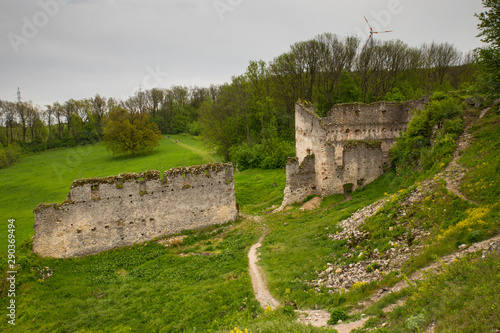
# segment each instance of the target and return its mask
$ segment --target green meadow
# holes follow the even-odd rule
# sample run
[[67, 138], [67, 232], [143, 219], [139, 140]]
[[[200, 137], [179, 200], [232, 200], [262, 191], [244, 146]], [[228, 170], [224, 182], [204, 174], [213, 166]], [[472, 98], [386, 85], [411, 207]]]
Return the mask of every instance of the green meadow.
[[[354, 192], [350, 201], [344, 201], [344, 195], [333, 195], [324, 199], [320, 209], [310, 212], [299, 211], [300, 203], [276, 214], [266, 214], [281, 204], [286, 178], [283, 169], [235, 171], [236, 198], [245, 217], [231, 223], [182, 233], [185, 238], [168, 247], [153, 241], [82, 258], [62, 259], [41, 258], [30, 253], [29, 239], [32, 234], [33, 216], [32, 210], [39, 202], [62, 202], [73, 179], [197, 164], [214, 161], [216, 157], [194, 138], [181, 135], [162, 140], [161, 145], [154, 154], [136, 157], [112, 157], [99, 145], [45, 152], [21, 159], [15, 166], [2, 170], [3, 225], [6, 229], [7, 218], [16, 218], [18, 247], [16, 258], [19, 265], [16, 286], [17, 326], [0, 321], [0, 332], [229, 332], [235, 328], [252, 332], [334, 332], [333, 328], [316, 328], [299, 324], [291, 306], [282, 306], [274, 310], [262, 309], [256, 301], [248, 272], [248, 251], [265, 230], [266, 236], [260, 250], [260, 263], [266, 274], [270, 291], [280, 302], [293, 301], [302, 309], [318, 308], [344, 315], [348, 321], [359, 319], [361, 314], [353, 314], [359, 303], [384, 287], [390, 287], [413, 272], [458, 249], [461, 244], [469, 245], [498, 234], [500, 226], [498, 199], [499, 176], [500, 113], [494, 110], [470, 128], [473, 144], [466, 149], [459, 160], [468, 170], [461, 184], [461, 190], [473, 203], [447, 190], [445, 182], [436, 176], [444, 164], [418, 176], [400, 175], [393, 169], [372, 183]], [[439, 332], [489, 332], [500, 326], [499, 298], [500, 274], [497, 254], [486, 260], [473, 256], [457, 261], [442, 275], [429, 275], [426, 279], [375, 303], [363, 312], [372, 318], [355, 332], [422, 332], [434, 322]], [[323, 287], [318, 290], [309, 283], [330, 263], [345, 265], [361, 260], [357, 255], [349, 259], [342, 256], [349, 250], [347, 240], [333, 241], [327, 236], [337, 230], [337, 224], [361, 208], [383, 198], [390, 200], [379, 212], [366, 220], [363, 229], [371, 234], [357, 244], [359, 254], [390, 248], [391, 239], [407, 237], [413, 225], [428, 233], [428, 237], [418, 240], [424, 249], [398, 271], [347, 292], [333, 292]], [[426, 180], [435, 180], [426, 195], [408, 207], [402, 204], [414, 188]], [[6, 308], [8, 300], [4, 273], [0, 287], [0, 308]], [[405, 299], [410, 300], [390, 313], [381, 312], [383, 307]], [[6, 237], [4, 232], [1, 246], [6, 247]], [[406, 226], [391, 228], [396, 222]]]

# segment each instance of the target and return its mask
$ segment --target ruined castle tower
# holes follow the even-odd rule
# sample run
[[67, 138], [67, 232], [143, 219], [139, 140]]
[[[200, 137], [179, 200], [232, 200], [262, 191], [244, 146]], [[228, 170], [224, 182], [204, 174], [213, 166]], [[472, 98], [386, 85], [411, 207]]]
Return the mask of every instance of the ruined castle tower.
[[400, 103], [396, 102], [380, 102], [372, 104], [364, 104], [360, 103], [335, 105], [323, 119], [316, 114], [313, 107], [300, 103], [296, 104], [295, 113], [296, 157], [289, 159], [286, 169], [287, 182], [282, 207], [297, 202], [301, 201], [310, 195], [326, 196], [337, 193], [343, 193], [346, 188], [354, 190], [371, 182], [382, 174], [385, 166], [390, 162], [388, 153], [395, 141], [405, 130], [415, 110], [420, 110], [429, 102], [428, 97], [422, 99]]

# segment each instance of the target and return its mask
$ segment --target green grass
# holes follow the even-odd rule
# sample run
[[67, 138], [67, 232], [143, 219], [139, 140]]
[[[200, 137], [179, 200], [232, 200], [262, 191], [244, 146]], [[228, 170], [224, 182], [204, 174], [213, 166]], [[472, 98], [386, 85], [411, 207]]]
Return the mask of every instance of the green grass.
[[424, 330], [431, 322], [435, 322], [435, 331], [444, 333], [475, 332], [495, 332], [500, 326], [500, 313], [499, 309], [500, 303], [500, 253], [496, 252], [484, 260], [479, 256], [472, 259], [467, 258], [460, 260], [449, 267], [443, 274], [430, 276], [414, 285], [409, 290], [410, 296], [404, 306], [397, 308], [389, 317], [392, 327], [386, 332], [418, 332]]
[[[66, 260], [40, 258], [33, 255], [19, 258], [21, 265], [19, 269], [16, 302], [18, 317], [14, 328], [4, 320], [0, 324], [0, 332], [75, 332], [82, 329], [93, 332], [100, 330], [108, 332], [180, 332], [185, 331], [194, 332], [196, 327], [202, 331], [213, 331], [222, 327], [230, 328], [235, 322], [244, 321], [262, 312], [254, 297], [247, 268], [247, 251], [259, 236], [259, 229], [245, 222], [236, 229], [230, 225], [223, 226], [224, 238], [220, 239], [216, 228], [209, 228], [201, 233], [216, 235], [207, 237], [205, 241], [186, 246], [168, 248], [153, 242], [105, 252], [98, 255]], [[54, 274], [44, 280], [39, 270], [48, 266]], [[211, 256], [201, 256], [209, 246], [213, 251]], [[1, 303], [3, 308], [9, 299], [5, 297]]]
[[[335, 306], [345, 301], [339, 294], [330, 295], [325, 292], [317, 293], [307, 282], [317, 278], [316, 272], [325, 269], [327, 263], [334, 259], [331, 254], [341, 253], [346, 250], [344, 246], [330, 240], [327, 235], [334, 231], [337, 223], [353, 214], [357, 210], [370, 204], [383, 197], [385, 192], [396, 192], [399, 188], [399, 180], [392, 171], [380, 177], [374, 182], [354, 192], [352, 200], [341, 203], [343, 196], [336, 195], [326, 198], [320, 211], [302, 212], [294, 209], [267, 216], [265, 222], [269, 231], [263, 243], [261, 253], [261, 263], [266, 272], [271, 292], [277, 297], [282, 300], [288, 297], [302, 307], [312, 307], [316, 305], [323, 307]], [[290, 295], [286, 294], [286, 289], [290, 289]]]
[[272, 209], [280, 206], [283, 199], [286, 180], [286, 174], [283, 169], [270, 170], [250, 169], [240, 172], [235, 172], [235, 192], [236, 198], [242, 212], [249, 214], [263, 213]]
[[[7, 246], [7, 219], [16, 219], [16, 240], [18, 245], [32, 236], [34, 219], [33, 210], [39, 203], [63, 202], [69, 192], [71, 183], [77, 178], [100, 177], [114, 175], [125, 172], [138, 172], [155, 169], [161, 171], [167, 170], [173, 167], [186, 166], [208, 163], [213, 160], [213, 156], [205, 154], [201, 156], [167, 139], [162, 139], [158, 148], [150, 155], [138, 156], [134, 158], [129, 155], [113, 156], [99, 144], [66, 149], [61, 149], [44, 152], [25, 157], [12, 166], [5, 169], [0, 169], [0, 195], [2, 202], [0, 209], [0, 253], [5, 253]], [[177, 135], [170, 137], [199, 150], [203, 150], [202, 144], [188, 135]], [[207, 162], [207, 156], [212, 156]]]
[[[0, 331], [13, 332], [192, 332], [228, 332], [235, 327], [252, 332], [329, 332], [325, 329], [307, 327], [296, 322], [294, 314], [282, 307], [272, 311], [263, 311], [255, 300], [248, 272], [248, 250], [262, 234], [262, 225], [249, 219], [226, 225], [186, 232], [183, 244], [168, 248], [153, 242], [105, 252], [98, 255], [66, 260], [44, 259], [29, 253], [29, 244], [24, 244], [18, 253], [19, 270], [16, 297], [18, 312], [16, 327], [0, 322]], [[297, 207], [275, 214], [264, 214], [281, 203], [286, 173], [282, 170], [249, 170], [235, 173], [236, 198], [242, 212], [261, 216], [267, 235], [260, 250], [261, 265], [266, 273], [271, 293], [280, 300], [294, 300], [301, 309], [316, 306], [348, 312], [362, 299], [381, 287], [391, 285], [401, 279], [401, 275], [393, 275], [346, 293], [330, 293], [322, 287], [318, 293], [309, 283], [330, 263], [348, 263], [341, 255], [347, 251], [346, 241], [333, 241], [327, 236], [336, 230], [337, 223], [362, 208], [395, 192], [398, 196], [377, 214], [367, 220], [365, 227], [371, 236], [358, 244], [361, 250], [385, 249], [391, 239], [405, 235], [409, 229], [396, 227], [389, 231], [394, 225], [418, 226], [429, 232], [424, 253], [405, 264], [401, 273], [409, 273], [454, 250], [462, 243], [471, 243], [498, 234], [499, 143], [499, 115], [492, 112], [470, 130], [475, 139], [460, 159], [469, 169], [462, 185], [462, 192], [481, 205], [477, 206], [447, 191], [442, 181], [437, 181], [426, 196], [409, 207], [402, 207], [401, 199], [408, 195], [412, 180], [432, 176], [443, 167], [409, 177], [397, 175], [394, 169], [352, 194], [352, 200], [344, 202], [344, 195], [333, 195], [324, 199], [320, 209], [310, 212], [300, 212]], [[211, 160], [199, 142], [186, 136], [173, 136], [191, 149], [165, 139], [155, 154], [135, 158], [110, 156], [100, 145], [46, 152], [24, 158], [14, 166], [0, 171], [2, 197], [8, 205], [2, 205], [2, 249], [6, 248], [7, 217], [17, 218], [17, 241], [28, 240], [32, 233], [33, 217], [32, 209], [40, 202], [62, 202], [73, 179], [158, 169], [162, 171], [171, 167], [204, 163]], [[391, 325], [378, 332], [417, 332], [435, 320], [439, 332], [487, 332], [499, 327], [500, 286], [497, 255], [486, 260], [474, 259], [460, 261], [441, 276], [433, 277], [371, 307], [367, 313], [375, 315], [366, 325], [374, 327], [388, 321]], [[388, 316], [380, 311], [385, 305], [408, 296], [411, 301]], [[7, 305], [5, 276], [1, 278], [0, 308]], [[46, 266], [54, 272], [50, 278], [44, 278], [39, 271], [47, 271]], [[406, 210], [406, 216], [396, 213]]]
[[[64, 200], [74, 179], [118, 174], [124, 172], [137, 172], [154, 169], [165, 170], [172, 167], [197, 164], [213, 161], [214, 157], [205, 151], [199, 142], [187, 136], [181, 135], [162, 140], [161, 145], [154, 154], [133, 158], [126, 156], [111, 156], [99, 145], [49, 151], [26, 157], [13, 167], [0, 171], [3, 181], [2, 196], [10, 205], [2, 207], [6, 226], [7, 218], [16, 218], [18, 248], [16, 254], [17, 266], [16, 300], [17, 312], [16, 327], [9, 325], [4, 320], [0, 324], [0, 331], [13, 332], [207, 332], [219, 331], [227, 332], [236, 326], [250, 328], [252, 332], [328, 332], [294, 322], [295, 316], [283, 308], [264, 313], [255, 299], [248, 272], [248, 249], [261, 235], [262, 229], [260, 225], [247, 221], [201, 231], [188, 231], [182, 244], [169, 248], [153, 242], [122, 248], [92, 256], [64, 260], [44, 258], [31, 254], [28, 240], [32, 234], [33, 216], [32, 210], [39, 202], [60, 202]], [[281, 203], [285, 179], [283, 170], [251, 170], [235, 175], [238, 199], [244, 211], [261, 212], [271, 205]], [[6, 281], [4, 276], [0, 285], [0, 306], [5, 308], [8, 302]], [[50, 270], [54, 274], [47, 278], [42, 275]], [[5, 268], [5, 257], [0, 262]], [[174, 143], [177, 138], [182, 144]], [[6, 232], [2, 240], [6, 242]]]
[[[345, 241], [333, 241], [328, 238], [328, 234], [334, 232], [338, 222], [348, 217], [357, 210], [400, 189], [398, 196], [375, 215], [366, 220], [364, 228], [371, 234], [359, 244], [359, 251], [371, 251], [376, 248], [383, 252], [389, 247], [389, 241], [399, 237], [408, 237], [411, 229], [417, 227], [431, 234], [420, 241], [426, 249], [405, 264], [402, 269], [402, 273], [410, 274], [416, 270], [433, 262], [437, 258], [455, 251], [460, 244], [470, 244], [493, 236], [498, 233], [500, 222], [498, 218], [498, 190], [500, 183], [496, 174], [489, 177], [491, 186], [496, 188], [490, 194], [485, 187], [481, 192], [476, 184], [478, 196], [472, 198], [489, 205], [479, 207], [451, 193], [446, 189], [444, 181], [437, 180], [425, 196], [408, 207], [403, 206], [401, 200], [410, 193], [408, 186], [412, 184], [404, 177], [389, 172], [362, 189], [354, 193], [351, 201], [339, 203], [341, 199], [338, 195], [326, 198], [320, 211], [302, 213], [296, 209], [269, 216], [265, 220], [269, 231], [263, 243], [261, 256], [263, 265], [267, 275], [271, 292], [279, 299], [292, 299], [301, 307], [311, 307], [315, 305], [325, 308], [333, 308], [343, 305], [353, 306], [360, 300], [383, 286], [392, 285], [401, 279], [401, 275], [389, 275], [381, 281], [374, 282], [361, 289], [342, 295], [338, 293], [329, 294], [322, 288], [318, 293], [308, 282], [317, 278], [317, 272], [327, 268], [327, 263], [339, 263], [346, 264], [357, 261], [356, 257], [346, 260], [341, 256], [348, 251]], [[468, 179], [494, 172], [493, 168], [498, 168], [498, 147], [500, 140], [498, 133], [498, 120], [490, 118], [476, 124], [472, 134], [477, 138], [464, 155], [464, 159], [470, 155], [470, 171], [466, 176], [466, 185], [471, 183]], [[413, 174], [412, 178], [420, 180], [431, 177], [444, 166], [417, 176]], [[481, 163], [474, 164], [472, 156], [479, 151], [484, 152], [480, 155]], [[290, 294], [285, 293], [287, 289], [291, 290]]]
[[460, 159], [460, 163], [468, 167], [470, 171], [466, 176], [460, 190], [469, 198], [477, 202], [491, 205], [497, 203], [500, 197], [500, 167], [500, 111], [490, 111], [470, 129], [474, 139], [474, 145], [467, 150]]

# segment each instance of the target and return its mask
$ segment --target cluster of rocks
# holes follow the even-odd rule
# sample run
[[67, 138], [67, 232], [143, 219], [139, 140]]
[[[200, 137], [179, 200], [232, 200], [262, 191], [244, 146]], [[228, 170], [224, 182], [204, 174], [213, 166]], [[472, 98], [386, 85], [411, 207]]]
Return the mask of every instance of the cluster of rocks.
[[361, 209], [356, 212], [350, 217], [338, 223], [338, 227], [343, 228], [343, 230], [333, 235], [329, 235], [328, 237], [333, 240], [354, 239], [361, 239], [367, 236], [368, 233], [359, 230], [358, 227], [360, 227], [368, 217], [375, 215], [381, 207], [385, 204], [386, 200], [381, 200], [373, 204], [365, 207]]
[[[354, 246], [369, 236], [368, 232], [360, 230], [366, 219], [376, 214], [392, 196], [359, 210], [347, 219], [341, 221], [338, 225], [342, 230], [334, 234], [329, 235], [330, 239], [339, 241], [347, 239], [350, 250], [343, 255], [344, 259], [358, 262], [346, 264], [336, 263], [337, 264], [328, 263], [326, 269], [318, 274], [318, 279], [310, 282], [319, 292], [321, 287], [326, 287], [331, 292], [350, 289], [354, 284], [379, 280], [385, 275], [400, 270], [402, 265], [421, 250], [423, 246], [418, 244], [419, 239], [426, 237], [431, 234], [418, 227], [411, 229], [412, 242], [408, 241], [409, 234], [402, 235], [388, 243], [392, 246], [383, 253], [376, 249], [369, 253], [365, 253]], [[422, 200], [430, 189], [432, 182], [426, 182], [411, 192], [403, 201], [395, 221], [398, 225], [399, 217], [406, 215], [406, 208]], [[400, 225], [406, 225], [402, 221]]]
[[[336, 265], [329, 263], [327, 269], [319, 273], [318, 279], [311, 282], [320, 292], [320, 287], [326, 287], [331, 294], [335, 291], [348, 290], [355, 284], [364, 282], [368, 283], [379, 280], [385, 275], [395, 271], [400, 270], [402, 265], [412, 257], [413, 255], [421, 250], [422, 246], [417, 245], [409, 247], [405, 247], [401, 242], [394, 242], [394, 247], [381, 254], [376, 248], [367, 260], [362, 260], [356, 263], [352, 263], [343, 265]], [[352, 257], [355, 252], [354, 248], [348, 253], [344, 257]], [[365, 256], [362, 252], [358, 256]]]

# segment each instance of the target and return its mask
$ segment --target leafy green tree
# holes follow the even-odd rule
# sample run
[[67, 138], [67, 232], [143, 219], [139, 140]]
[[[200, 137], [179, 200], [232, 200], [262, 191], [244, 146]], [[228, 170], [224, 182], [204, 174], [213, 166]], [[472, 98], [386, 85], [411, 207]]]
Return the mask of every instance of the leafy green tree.
[[480, 87], [482, 91], [492, 96], [498, 96], [500, 92], [500, 0], [483, 0], [483, 6], [488, 9], [484, 12], [476, 15], [480, 21], [478, 27], [481, 31], [478, 37], [482, 37], [481, 41], [489, 45], [478, 50], [479, 62], [481, 71], [480, 82]]
[[159, 140], [161, 136], [156, 124], [150, 122], [148, 114], [140, 113], [132, 113], [121, 107], [115, 107], [109, 114], [109, 118], [105, 127], [104, 132], [103, 144], [107, 150], [115, 154], [129, 153], [135, 156], [139, 153], [149, 153], [153, 152], [154, 148], [159, 145]]

